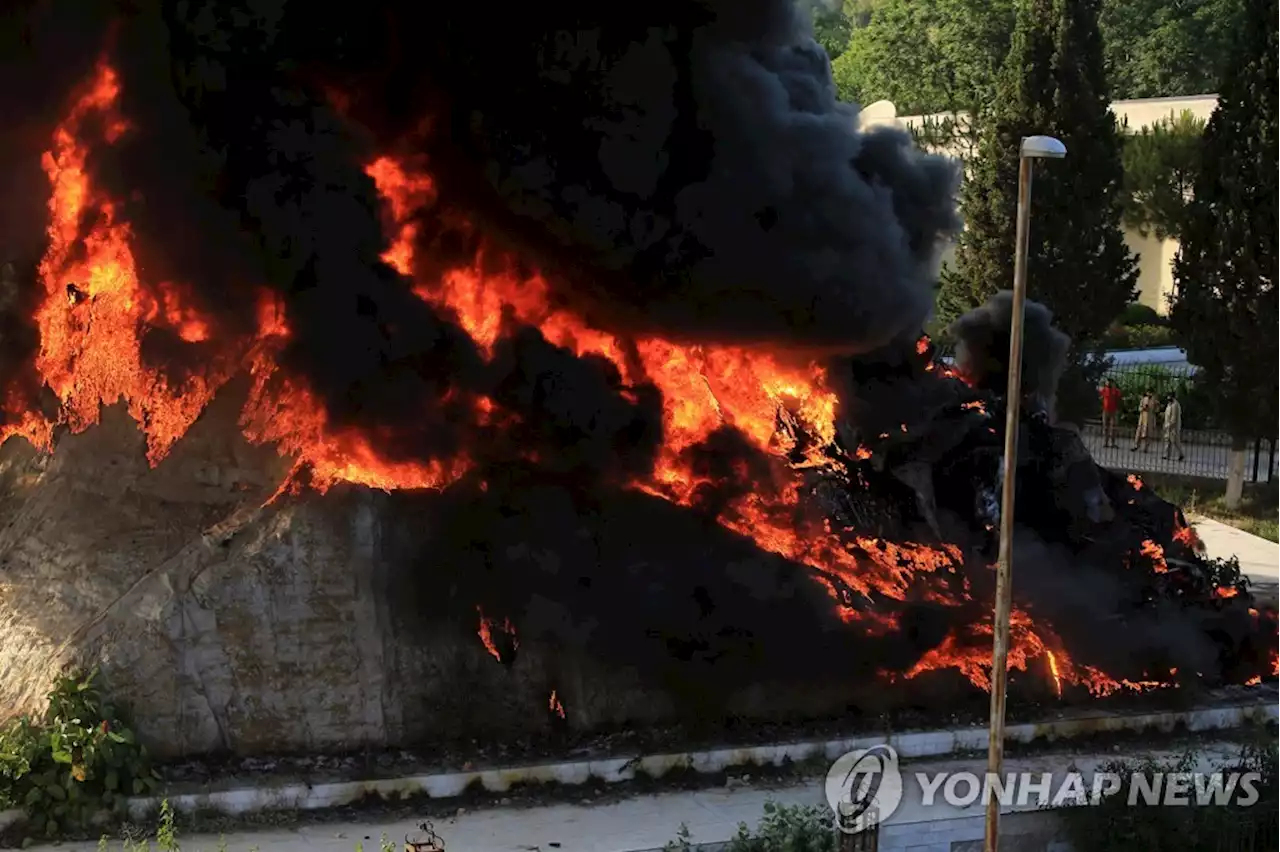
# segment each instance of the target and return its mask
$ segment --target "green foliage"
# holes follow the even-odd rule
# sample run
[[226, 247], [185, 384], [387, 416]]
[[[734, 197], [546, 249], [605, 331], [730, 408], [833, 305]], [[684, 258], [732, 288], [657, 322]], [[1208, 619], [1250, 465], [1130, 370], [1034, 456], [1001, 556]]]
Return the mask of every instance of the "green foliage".
[[1128, 349], [1141, 349], [1168, 346], [1175, 344], [1172, 330], [1165, 324], [1144, 324], [1146, 323], [1114, 327], [1107, 333], [1102, 342], [1107, 349], [1119, 350]]
[[102, 810], [124, 811], [126, 796], [150, 793], [158, 776], [152, 768], [146, 751], [115, 709], [106, 704], [94, 684], [95, 673], [72, 673], [57, 680], [49, 694], [47, 711], [41, 718], [21, 717], [0, 728], [0, 808], [21, 807], [35, 832], [48, 837], [82, 828]]
[[831, 9], [823, 4], [817, 4], [812, 11], [814, 38], [824, 49], [833, 61], [843, 54], [849, 43], [852, 25], [841, 9]]
[[1013, 0], [937, 0], [925, 4], [911, 0], [880, 0], [869, 11], [867, 25], [853, 29], [847, 49], [833, 65], [833, 75], [842, 100], [866, 104], [883, 99], [891, 100], [901, 115], [958, 110], [975, 110], [983, 106], [993, 94], [996, 71], [1008, 48], [1013, 21]]
[[[1259, 772], [1262, 781], [1257, 785], [1260, 801], [1248, 809], [1232, 805], [1194, 804], [1184, 807], [1149, 806], [1141, 803], [1128, 805], [1132, 773], [1175, 772], [1194, 772], [1197, 762], [1195, 752], [1188, 753], [1174, 761], [1117, 761], [1103, 767], [1101, 771], [1118, 773], [1123, 780], [1121, 789], [1098, 804], [1064, 808], [1059, 811], [1069, 845], [1080, 852], [1150, 852], [1154, 850], [1206, 850], [1257, 848], [1231, 844], [1228, 838], [1249, 836], [1240, 827], [1252, 820], [1262, 821], [1275, 819], [1277, 794], [1277, 752], [1273, 732], [1244, 748], [1239, 759], [1217, 767], [1213, 771]], [[1266, 835], [1260, 830], [1257, 837], [1262, 840]], [[1270, 830], [1274, 838], [1273, 821]]]
[[1137, 302], [1127, 305], [1117, 318], [1117, 322], [1124, 326], [1147, 325], [1167, 325], [1167, 319], [1158, 314], [1156, 310], [1146, 305]]
[[1173, 267], [1175, 283], [1170, 321], [1192, 362], [1200, 366], [1218, 396], [1225, 427], [1233, 434], [1238, 450], [1254, 436], [1274, 436], [1277, 419], [1277, 290], [1277, 195], [1280, 189], [1276, 166], [1279, 135], [1277, 128], [1277, 0], [1246, 0], [1244, 20], [1237, 33], [1233, 54], [1237, 60], [1225, 75], [1218, 104], [1204, 132], [1193, 194], [1181, 232], [1181, 245]]
[[1119, 422], [1128, 426], [1136, 425], [1140, 400], [1144, 392], [1151, 391], [1160, 402], [1167, 393], [1174, 393], [1183, 408], [1183, 429], [1212, 429], [1216, 422], [1216, 408], [1213, 391], [1200, 373], [1192, 374], [1183, 370], [1174, 370], [1158, 364], [1145, 364], [1107, 371], [1106, 377], [1115, 382], [1122, 394], [1119, 412]]
[[[726, 852], [838, 852], [841, 834], [835, 829], [833, 815], [828, 808], [797, 806], [784, 806], [768, 801], [764, 806], [764, 816], [754, 831], [744, 823], [739, 825], [738, 832], [728, 844]], [[692, 852], [695, 846], [687, 827], [682, 825], [675, 839], [664, 845], [664, 852]]]
[[1029, 0], [1019, 7], [1013, 45], [1000, 75], [995, 103], [981, 122], [979, 154], [962, 189], [961, 202], [967, 226], [957, 246], [955, 267], [944, 275], [938, 313], [950, 319], [977, 305], [1012, 283], [1020, 140], [1027, 135], [1050, 134], [1064, 141], [1069, 153], [1067, 159], [1037, 166], [1032, 192], [1028, 268], [1029, 297], [1047, 305], [1055, 314], [1056, 324], [1080, 346], [1099, 339], [1117, 315], [1133, 300], [1138, 273], [1135, 259], [1126, 248], [1121, 228], [1123, 176], [1120, 158], [1120, 134], [1111, 111], [1102, 68], [1101, 41], [1097, 25], [1098, 0]]
[[1054, 94], [1052, 64], [1051, 0], [1030, 0], [1019, 7], [1011, 47], [997, 82], [995, 97], [988, 111], [980, 117], [978, 155], [972, 162], [961, 188], [960, 203], [966, 226], [958, 241], [954, 267], [946, 270], [942, 278], [938, 304], [938, 316], [948, 322], [986, 301], [995, 291], [1012, 286], [1018, 171], [1018, 146], [1022, 136], [1048, 131]]
[[156, 834], [156, 842], [160, 852], [180, 852], [180, 846], [177, 836], [174, 811], [166, 798], [161, 804], [159, 823]]
[[1206, 123], [1186, 110], [1179, 115], [1168, 117], [1125, 137], [1123, 145], [1123, 158], [1125, 181], [1124, 223], [1144, 235], [1151, 234], [1161, 239], [1177, 235], [1192, 193], [1194, 179], [1199, 163], [1200, 142]]
[[1219, 75], [1230, 55], [1231, 37], [1239, 12], [1240, 0], [1113, 0], [1105, 0], [1100, 18], [1105, 44], [1106, 69], [1114, 96], [1119, 99], [1180, 96], [1218, 92]]
[[1084, 353], [1068, 361], [1060, 380], [1055, 402], [1055, 410], [1058, 421], [1080, 425], [1087, 419], [1096, 415], [1100, 405], [1097, 389], [1103, 376], [1111, 366], [1111, 362], [1101, 352], [1093, 351]]

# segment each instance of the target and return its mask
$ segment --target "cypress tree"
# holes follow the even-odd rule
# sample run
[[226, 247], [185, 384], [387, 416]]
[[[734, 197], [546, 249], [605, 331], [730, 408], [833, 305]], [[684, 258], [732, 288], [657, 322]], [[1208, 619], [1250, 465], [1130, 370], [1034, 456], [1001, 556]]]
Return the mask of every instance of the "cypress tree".
[[[1202, 136], [1199, 169], [1194, 180], [1194, 195], [1181, 230], [1181, 246], [1175, 260], [1171, 323], [1191, 362], [1198, 366], [1217, 397], [1221, 417], [1234, 438], [1234, 450], [1242, 450], [1250, 437], [1275, 437], [1277, 421], [1277, 196], [1280, 186], [1277, 176], [1277, 0], [1245, 0], [1243, 18], [1215, 109]], [[1242, 477], [1243, 453], [1236, 453], [1229, 478], [1228, 498], [1238, 500]]]
[[989, 108], [976, 118], [979, 139], [977, 156], [968, 163], [959, 199], [966, 226], [957, 243], [954, 267], [943, 272], [938, 301], [938, 318], [946, 323], [986, 301], [996, 291], [1012, 285], [1019, 145], [1024, 136], [1045, 132], [1051, 120], [1054, 92], [1053, 69], [1052, 0], [1022, 0], [1017, 7], [1014, 31], [1009, 52], [997, 78], [995, 96]]
[[1134, 296], [1138, 274], [1136, 260], [1122, 240], [1123, 182], [1121, 135], [1110, 108], [1098, 22], [1101, 0], [1026, 0], [1020, 5], [1013, 47], [1004, 66], [980, 151], [961, 196], [967, 228], [958, 248], [956, 269], [947, 276], [940, 297], [940, 314], [952, 315], [982, 302], [991, 292], [1011, 286], [1016, 207], [1018, 149], [1022, 136], [1049, 134], [1062, 140], [1069, 151], [1066, 160], [1037, 165], [1033, 188], [1028, 267], [1028, 295], [1053, 309], [1057, 325], [1077, 342], [1077, 351], [1099, 337]]

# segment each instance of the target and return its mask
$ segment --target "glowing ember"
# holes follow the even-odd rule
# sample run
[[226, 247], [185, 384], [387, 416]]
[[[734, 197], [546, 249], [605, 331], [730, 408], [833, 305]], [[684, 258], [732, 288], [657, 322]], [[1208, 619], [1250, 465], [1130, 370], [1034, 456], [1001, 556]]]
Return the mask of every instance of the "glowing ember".
[[1153, 569], [1156, 573], [1166, 573], [1169, 569], [1164, 554], [1164, 549], [1158, 544], [1148, 539], [1143, 541], [1140, 553], [1151, 561]]
[[548, 704], [549, 710], [561, 718], [565, 718], [565, 711], [561, 702], [557, 696], [557, 692], [553, 689], [550, 694]]
[[1216, 596], [1223, 599], [1228, 599], [1236, 597], [1239, 593], [1239, 590], [1233, 586], [1219, 586], [1214, 591]]
[[[494, 629], [491, 620], [485, 617], [481, 608], [477, 606], [477, 613], [479, 617], [479, 624], [477, 630], [477, 634], [488, 653], [498, 661], [503, 663], [503, 656], [494, 638], [493, 633]], [[507, 636], [512, 650], [518, 650], [519, 644], [514, 628], [509, 619], [505, 619], [500, 629]]]
[[1143, 481], [1136, 475], [1131, 473], [1127, 476], [1127, 480], [1132, 487], [1136, 490], [1141, 490], [1144, 486]]

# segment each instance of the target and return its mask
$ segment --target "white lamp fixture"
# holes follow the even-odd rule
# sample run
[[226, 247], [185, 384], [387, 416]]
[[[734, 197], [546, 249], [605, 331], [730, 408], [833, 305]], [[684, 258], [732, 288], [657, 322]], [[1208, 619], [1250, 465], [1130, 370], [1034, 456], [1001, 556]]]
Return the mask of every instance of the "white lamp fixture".
[[1023, 138], [1020, 149], [1021, 156], [1028, 158], [1065, 158], [1067, 151], [1065, 145], [1059, 140], [1053, 137], [1040, 135]]

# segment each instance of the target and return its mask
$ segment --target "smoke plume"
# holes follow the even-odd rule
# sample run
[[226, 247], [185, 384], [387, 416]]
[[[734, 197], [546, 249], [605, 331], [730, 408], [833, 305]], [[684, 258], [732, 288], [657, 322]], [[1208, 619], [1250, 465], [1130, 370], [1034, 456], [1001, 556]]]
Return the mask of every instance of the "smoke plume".
[[[958, 341], [956, 353], [957, 365], [977, 386], [1000, 394], [1006, 390], [1009, 362], [1010, 333], [1013, 310], [1013, 295], [1011, 291], [999, 291], [983, 305], [957, 319], [948, 330]], [[1050, 410], [1065, 366], [1067, 353], [1071, 343], [1070, 338], [1053, 326], [1053, 313], [1042, 304], [1029, 300], [1025, 304], [1025, 320], [1023, 338], [1022, 391], [1024, 395], [1034, 395], [1045, 401]]]
[[[589, 646], [606, 658], [656, 671], [673, 661], [715, 662], [726, 689], [763, 669], [789, 676], [818, 675], [836, 659], [851, 674], [906, 670], [981, 612], [953, 586], [982, 592], [999, 439], [984, 407], [1004, 390], [1011, 300], [1003, 293], [953, 326], [971, 388], [941, 373], [915, 342], [932, 302], [938, 247], [958, 230], [953, 201], [958, 173], [949, 161], [922, 153], [898, 130], [855, 131], [856, 108], [837, 103], [828, 62], [793, 0], [673, 0], [617, 6], [576, 0], [504, 5], [371, 1], [357, 8], [296, 0], [36, 1], [10, 66], [36, 82], [11, 115], [46, 145], [73, 89], [105, 61], [120, 84], [112, 115], [85, 118], [101, 124], [82, 168], [127, 228], [140, 279], [168, 286], [211, 327], [207, 338], [147, 326], [140, 357], [173, 388], [225, 358], [229, 342], [252, 349], [265, 290], [284, 314], [274, 381], [299, 383], [321, 404], [328, 434], [359, 434], [392, 462], [465, 458], [471, 466], [446, 494], [397, 498], [433, 501], [432, 540], [413, 567], [450, 574], [453, 590], [400, 599], [474, 621], [476, 605], [543, 640]], [[915, 505], [883, 509], [904, 543], [954, 536], [956, 565], [894, 566], [889, 543], [860, 541], [796, 495], [820, 490], [770, 450], [770, 395], [763, 438], [727, 417], [685, 444], [672, 444], [674, 388], [658, 380], [663, 361], [642, 347], [676, 344], [694, 360], [718, 345], [821, 361], [845, 400], [844, 448], [824, 434], [817, 463], [858, 511], [874, 515], [854, 484]], [[409, 274], [385, 260], [393, 239], [370, 165], [386, 155], [431, 175], [404, 224], [414, 250]], [[1043, 306], [1027, 304], [1024, 391], [1052, 400], [1068, 344]], [[467, 318], [456, 302], [428, 298], [460, 275], [510, 283], [504, 303]], [[1031, 577], [1029, 597], [1089, 630], [1102, 618], [1049, 573]], [[556, 310], [581, 321], [572, 333], [609, 338], [593, 355], [546, 330]], [[688, 493], [661, 492], [660, 451], [675, 447], [664, 461], [690, 472]], [[39, 164], [25, 132], [0, 141], [5, 161]], [[1144, 531], [1126, 528], [1090, 564], [1114, 564]], [[784, 542], [769, 541], [727, 507], [745, 505]], [[1061, 543], [1028, 539], [1046, 563], [1068, 565]], [[966, 651], [985, 659], [990, 640], [972, 631]], [[1200, 665], [1204, 645], [1191, 641], [1174, 652]], [[857, 571], [880, 572], [881, 588], [862, 590]], [[543, 314], [533, 319], [516, 308], [526, 294]], [[1111, 664], [1114, 647], [1087, 647]]]

